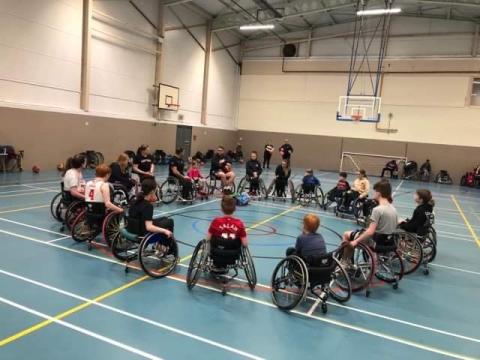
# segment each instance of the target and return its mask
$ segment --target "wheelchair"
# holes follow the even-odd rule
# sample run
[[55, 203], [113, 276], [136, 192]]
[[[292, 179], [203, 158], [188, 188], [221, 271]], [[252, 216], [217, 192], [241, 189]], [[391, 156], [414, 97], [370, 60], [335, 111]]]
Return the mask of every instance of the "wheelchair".
[[334, 210], [335, 216], [342, 218], [346, 216], [353, 216], [357, 221], [364, 216], [364, 206], [367, 200], [366, 198], [359, 198], [358, 193], [355, 191], [350, 190], [343, 193], [342, 197], [335, 199], [336, 206], [335, 204]]
[[423, 226], [420, 228], [417, 234], [410, 234], [416, 238], [422, 249], [422, 259], [421, 263], [423, 270], [423, 274], [427, 276], [430, 272], [428, 264], [432, 262], [435, 258], [437, 253], [437, 241], [436, 232], [433, 226], [435, 222], [435, 216], [433, 212], [427, 216], [427, 219]]
[[219, 177], [217, 177], [214, 173], [210, 173], [210, 174], [207, 178], [207, 184], [209, 191], [208, 193], [211, 195], [222, 194], [226, 193], [231, 194], [235, 194], [236, 192], [236, 186], [235, 182], [231, 183], [233, 184], [227, 187], [224, 187]]
[[194, 183], [192, 180], [192, 188], [189, 194], [189, 198], [183, 198], [183, 186], [180, 180], [176, 177], [168, 176], [166, 180], [162, 183], [159, 189], [159, 199], [162, 203], [167, 204], [171, 204], [177, 199], [181, 202], [193, 203], [194, 200], [197, 196], [196, 188]]
[[273, 179], [271, 183], [266, 192], [268, 194], [265, 196], [270, 198], [274, 201], [279, 200], [283, 201], [287, 201], [287, 199], [290, 199], [293, 204], [295, 201], [295, 190], [293, 182], [289, 179], [285, 188], [280, 191], [278, 191], [277, 186], [277, 180]]
[[69, 230], [71, 230], [73, 223], [80, 212], [84, 210], [85, 206], [85, 202], [82, 200], [73, 197], [69, 191], [64, 190], [64, 184], [65, 183], [61, 182], [61, 191], [55, 195], [51, 202], [50, 207], [50, 211], [53, 217], [58, 221], [62, 223], [61, 231], [65, 231], [65, 227]]
[[329, 296], [333, 297], [338, 302], [343, 303], [349, 300], [352, 292], [352, 288], [349, 277], [347, 272], [336, 258], [334, 253], [328, 253], [326, 255], [304, 259], [296, 255], [289, 256], [280, 261], [275, 268], [273, 273], [271, 282], [272, 296], [273, 303], [282, 310], [292, 310], [301, 302], [305, 299], [308, 289], [321, 304], [321, 309], [324, 314], [328, 312], [327, 303]]
[[251, 180], [250, 176], [246, 175], [246, 176], [242, 178], [238, 186], [238, 192], [240, 193], [247, 192], [251, 198], [260, 200], [261, 198], [267, 199], [268, 195], [266, 187], [264, 182], [262, 178], [258, 177], [258, 188], [254, 194], [252, 190], [251, 189]]
[[[373, 277], [388, 284], [392, 284], [393, 289], [398, 289], [400, 280], [404, 277], [404, 265], [400, 255], [394, 238], [394, 234], [388, 235], [377, 234], [374, 249], [361, 243], [356, 246], [353, 253], [352, 258], [344, 260], [352, 263], [346, 267], [349, 275], [352, 286], [352, 291], [355, 292], [366, 289], [366, 296], [370, 297], [373, 281]], [[339, 249], [339, 258], [343, 260], [344, 254], [344, 248]], [[357, 232], [356, 236], [360, 235]]]
[[118, 260], [126, 262], [125, 272], [128, 272], [128, 264], [137, 258], [143, 271], [152, 278], [159, 278], [167, 276], [173, 272], [178, 262], [178, 246], [174, 237], [168, 239], [161, 234], [155, 233], [150, 233], [142, 234], [142, 228], [140, 220], [124, 216], [116, 219], [116, 230], [112, 229], [109, 233], [112, 251], [112, 253]]
[[257, 281], [256, 271], [253, 260], [248, 248], [241, 245], [240, 239], [231, 240], [220, 238], [212, 238], [211, 241], [202, 240], [197, 245], [194, 250], [187, 272], [186, 283], [189, 290], [193, 289], [202, 273], [209, 274], [222, 284], [222, 295], [226, 295], [228, 283], [237, 277], [240, 269], [244, 271], [250, 289], [254, 291]]
[[299, 184], [295, 190], [295, 199], [300, 205], [304, 206], [308, 206], [313, 203], [324, 209], [325, 200], [325, 196], [323, 191], [320, 185], [311, 185]]
[[423, 264], [424, 260], [423, 246], [416, 234], [409, 233], [402, 230], [397, 230], [393, 235], [397, 246], [397, 250], [403, 262], [404, 266], [404, 274], [406, 275], [410, 274], [414, 272]]

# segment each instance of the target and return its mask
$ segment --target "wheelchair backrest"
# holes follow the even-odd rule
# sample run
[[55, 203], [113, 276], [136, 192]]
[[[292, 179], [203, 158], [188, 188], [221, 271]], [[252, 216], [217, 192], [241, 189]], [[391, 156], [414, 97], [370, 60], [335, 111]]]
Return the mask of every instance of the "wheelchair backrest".
[[333, 258], [333, 253], [329, 253], [321, 256], [308, 256], [304, 258], [308, 269], [310, 281], [310, 286], [313, 287], [326, 284], [330, 282], [332, 273], [335, 269], [337, 265], [336, 261]]
[[127, 224], [126, 229], [129, 233], [137, 235], [142, 236], [146, 233], [145, 226], [145, 224], [139, 219], [131, 217], [127, 217]]
[[63, 180], [61, 183], [61, 188], [62, 198], [63, 202], [67, 203], [71, 203], [74, 199], [69, 190], [65, 190], [64, 184]]
[[397, 245], [395, 242], [395, 238], [394, 234], [381, 234], [377, 233], [373, 235], [373, 240], [375, 243], [375, 252], [380, 253], [385, 253], [395, 251], [397, 247]]
[[235, 239], [226, 239], [219, 237], [213, 237], [210, 242], [211, 247], [210, 254], [213, 259], [216, 263], [220, 263], [224, 265], [232, 265], [236, 263], [240, 256], [241, 252], [241, 240], [237, 238]]

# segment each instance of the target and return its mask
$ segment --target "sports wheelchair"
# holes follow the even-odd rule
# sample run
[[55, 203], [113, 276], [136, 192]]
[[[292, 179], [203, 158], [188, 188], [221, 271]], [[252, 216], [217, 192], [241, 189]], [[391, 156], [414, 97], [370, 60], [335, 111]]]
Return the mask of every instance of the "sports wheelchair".
[[142, 234], [142, 226], [139, 220], [123, 215], [117, 216], [115, 225], [108, 234], [111, 244], [112, 253], [118, 260], [126, 262], [125, 272], [128, 272], [128, 263], [138, 258], [141, 267], [145, 273], [154, 278], [158, 278], [166, 276], [173, 272], [178, 262], [178, 246], [174, 237], [167, 239], [164, 235], [156, 233], [150, 233]]
[[209, 190], [209, 194], [211, 195], [220, 194], [235, 194], [236, 192], [236, 185], [234, 181], [231, 186], [225, 186], [221, 183], [221, 179], [211, 172], [209, 176], [207, 178], [207, 185]]
[[72, 196], [70, 192], [64, 189], [64, 184], [65, 183], [61, 182], [61, 191], [55, 195], [51, 202], [50, 206], [50, 210], [53, 217], [58, 221], [62, 223], [61, 231], [65, 231], [65, 227], [70, 230], [76, 218], [85, 207], [85, 202]]
[[295, 190], [295, 199], [300, 205], [304, 206], [308, 206], [313, 203], [323, 208], [325, 204], [325, 196], [323, 191], [320, 185], [315, 185], [299, 184]]
[[277, 179], [273, 179], [270, 185], [266, 191], [267, 195], [266, 196], [271, 198], [274, 201], [278, 200], [285, 201], [289, 199], [289, 195], [290, 193], [290, 199], [293, 204], [295, 201], [295, 190], [293, 182], [290, 180], [288, 180], [287, 185], [282, 189], [278, 189]]
[[440, 170], [438, 174], [435, 176], [434, 181], [435, 183], [444, 184], [450, 185], [453, 184], [453, 180], [449, 174], [447, 170]]
[[191, 190], [187, 196], [183, 195], [184, 189], [183, 185], [177, 177], [169, 176], [161, 185], [159, 189], [159, 199], [165, 204], [169, 204], [177, 200], [184, 203], [186, 202], [191, 203], [198, 198], [202, 200], [208, 199], [208, 194], [209, 192], [206, 183], [196, 183], [192, 179], [191, 184]]
[[[344, 259], [344, 248], [339, 249], [339, 257], [344, 263], [349, 263], [346, 267], [352, 286], [352, 291], [355, 292], [366, 289], [366, 296], [370, 297], [374, 276], [379, 280], [392, 285], [393, 289], [398, 289], [399, 285], [399, 281], [403, 278], [404, 272], [404, 264], [397, 248], [396, 242], [394, 238], [394, 234], [389, 235], [375, 234], [375, 245], [373, 248], [361, 243], [356, 246], [353, 250], [353, 256], [349, 259]], [[355, 239], [362, 232], [358, 232], [354, 234]]]
[[251, 189], [251, 177], [247, 175], [241, 179], [239, 184], [238, 187], [238, 192], [240, 193], [247, 192], [251, 198], [256, 199], [263, 199], [261, 198], [267, 199], [268, 195], [266, 187], [264, 182], [262, 178], [258, 177], [258, 188], [256, 191]]
[[222, 295], [226, 295], [228, 283], [237, 277], [240, 268], [244, 271], [248, 284], [251, 290], [255, 288], [257, 281], [256, 271], [252, 257], [247, 247], [242, 246], [240, 239], [231, 240], [220, 238], [213, 238], [209, 241], [205, 240], [200, 241], [195, 248], [187, 271], [186, 283], [189, 290], [193, 289], [202, 273], [206, 273], [211, 275], [222, 284]]
[[320, 302], [322, 311], [324, 313], [328, 312], [327, 301], [330, 295], [337, 301], [341, 303], [348, 301], [351, 297], [352, 289], [349, 277], [347, 272], [336, 258], [334, 253], [329, 253], [323, 256], [315, 257], [304, 259], [296, 255], [292, 255], [285, 258], [278, 263], [274, 270], [271, 281], [272, 297], [273, 303], [279, 308], [283, 310], [289, 310], [293, 309], [301, 302], [305, 299], [308, 289], [315, 296], [316, 300]]

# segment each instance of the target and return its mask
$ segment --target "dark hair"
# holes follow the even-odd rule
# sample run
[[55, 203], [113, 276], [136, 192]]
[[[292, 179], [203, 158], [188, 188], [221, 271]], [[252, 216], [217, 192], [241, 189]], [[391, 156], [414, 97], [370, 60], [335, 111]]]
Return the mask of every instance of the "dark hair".
[[339, 175], [340, 177], [347, 178], [347, 176], [348, 176], [346, 172], [340, 172]]
[[232, 215], [235, 211], [236, 209], [236, 200], [231, 196], [227, 195], [223, 197], [221, 203], [221, 208], [224, 214], [228, 215]]
[[417, 196], [422, 200], [423, 204], [429, 204], [432, 206], [436, 205], [435, 204], [435, 200], [434, 202], [431, 191], [427, 189], [417, 189], [416, 192]]
[[359, 174], [363, 176], [363, 177], [367, 177], [366, 172], [364, 169], [360, 169], [359, 172]]
[[149, 145], [143, 144], [139, 147], [138, 147], [137, 151], [137, 155], [138, 157], [141, 153], [143, 151], [149, 148]]
[[179, 147], [181, 148], [177, 148], [175, 151], [176, 156], [177, 155], [181, 155], [183, 152], [184, 151], [183, 148]]
[[392, 188], [390, 182], [387, 180], [381, 180], [375, 184], [373, 188], [376, 192], [380, 193], [381, 196], [386, 199], [391, 203], [393, 202], [392, 192]]
[[61, 176], [65, 176], [66, 172], [70, 169], [77, 169], [81, 168], [84, 165], [85, 161], [85, 156], [82, 154], [78, 154], [74, 156], [67, 159], [66, 162], [64, 170]]
[[149, 194], [157, 188], [157, 184], [154, 178], [147, 178], [143, 180], [141, 184], [141, 190], [143, 197]]

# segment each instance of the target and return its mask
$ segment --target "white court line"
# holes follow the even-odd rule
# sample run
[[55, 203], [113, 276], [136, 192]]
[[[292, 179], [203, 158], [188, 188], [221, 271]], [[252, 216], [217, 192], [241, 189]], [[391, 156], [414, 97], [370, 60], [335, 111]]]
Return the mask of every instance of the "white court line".
[[138, 355], [147, 359], [156, 360], [162, 360], [162, 358], [146, 352], [139, 349], [126, 344], [105, 336], [86, 329], [84, 328], [65, 321], [57, 319], [51, 316], [38, 311], [7, 299], [0, 296], [0, 302], [23, 311], [44, 319], [55, 323], [61, 326], [65, 327], [82, 334], [96, 339], [114, 346], [131, 353]]
[[66, 239], [71, 238], [71, 235], [67, 236], [65, 236], [51, 240], [45, 242], [47, 243], [52, 243]]
[[47, 190], [49, 191], [33, 192], [24, 193], [14, 194], [4, 195], [0, 195], [0, 198], [6, 198], [23, 196], [34, 195], [46, 194], [51, 193], [53, 192], [58, 193], [58, 190]]
[[403, 181], [402, 179], [395, 189], [392, 194], [392, 197], [396, 197], [395, 196], [403, 184], [404, 183], [404, 179]]
[[26, 187], [30, 189], [40, 190], [51, 191], [55, 191], [60, 192], [60, 187], [59, 187], [56, 189], [49, 188], [43, 187], [33, 186], [27, 185], [23, 185]]
[[317, 300], [316, 298], [313, 304], [310, 308], [307, 313], [307, 315], [312, 315], [320, 303], [321, 301], [322, 300], [318, 298]]
[[[124, 263], [110, 258], [107, 258], [66, 247], [52, 243], [47, 243], [43, 241], [26, 236], [21, 235], [2, 230], [0, 230], [0, 233], [8, 234], [13, 236], [41, 244], [58, 248], [74, 253], [119, 265], [124, 266], [126, 265]], [[478, 341], [478, 339], [471, 338], [461, 335], [455, 334], [413, 323], [411, 323], [401, 320], [370, 312], [333, 303], [331, 304], [335, 306], [339, 306], [351, 309], [351, 310], [367, 314], [384, 319], [402, 323], [412, 326], [446, 335], [454, 336], [455, 337], [473, 341]], [[168, 275], [167, 278], [179, 281], [186, 281]], [[205, 286], [201, 286], [209, 289], [213, 289], [215, 292], [220, 290]], [[297, 312], [305, 317], [306, 313]], [[240, 297], [239, 295], [228, 293], [230, 295]], [[267, 303], [270, 307], [275, 307], [273, 304]], [[248, 300], [257, 301], [256, 299], [246, 298]], [[267, 287], [266, 285], [257, 284], [260, 286]], [[183, 263], [179, 265], [186, 267]], [[468, 269], [463, 272], [469, 272]], [[309, 317], [316, 318], [313, 315]], [[318, 318], [319, 319], [323, 321], [323, 318]], [[347, 327], [351, 325], [345, 324]], [[197, 284], [198, 287], [202, 285]], [[365, 329], [369, 331], [371, 330]]]
[[92, 304], [130, 318], [143, 322], [179, 335], [185, 336], [201, 342], [251, 359], [258, 360], [262, 360], [262, 358], [257, 356], [229, 346], [194, 334], [147, 318], [128, 312], [112, 306], [86, 298], [82, 296], [55, 287], [29, 278], [0, 269], [0, 273], [13, 278], [41, 287], [66, 296]]
[[27, 188], [29, 189], [24, 189], [16, 190], [6, 191], [0, 192], [0, 195], [16, 193], [23, 193], [28, 194], [26, 193], [32, 192], [39, 189], [31, 188]]
[[9, 213], [19, 212], [29, 210], [38, 209], [48, 207], [50, 207], [50, 204], [46, 204], [48, 205], [43, 205], [27, 207], [23, 208], [8, 210], [0, 211], [0, 214]]
[[462, 272], [476, 275], [480, 275], [480, 272], [469, 270], [453, 267], [448, 266], [436, 263], [430, 263], [429, 266], [433, 266], [443, 268], [452, 270]]
[[14, 184], [16, 183], [8, 184], [4, 184], [0, 185], [0, 188], [5, 187], [23, 187], [27, 185], [42, 185], [50, 183], [57, 183], [59, 184], [61, 180], [60, 176], [59, 178], [55, 179], [38, 182], [27, 182], [23, 184]]
[[4, 218], [0, 218], [0, 221], [2, 221], [15, 224], [16, 225], [17, 225], [30, 228], [44, 232], [53, 234], [58, 235], [65, 235], [65, 233], [54, 231], [39, 227], [16, 221]]

